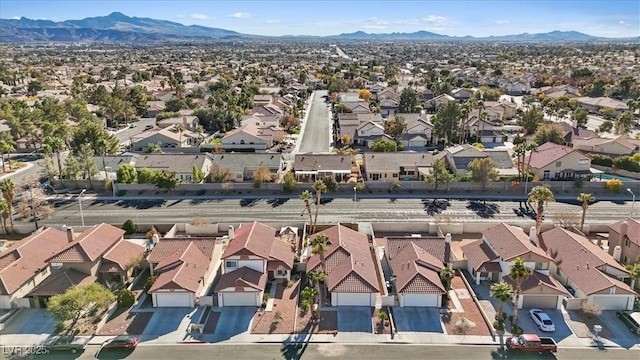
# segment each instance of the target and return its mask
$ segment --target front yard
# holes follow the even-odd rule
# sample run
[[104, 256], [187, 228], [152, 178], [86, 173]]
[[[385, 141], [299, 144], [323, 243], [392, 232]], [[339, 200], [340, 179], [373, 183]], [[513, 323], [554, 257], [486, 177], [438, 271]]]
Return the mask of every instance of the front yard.
[[441, 312], [441, 318], [446, 330], [446, 333], [452, 335], [491, 335], [491, 332], [486, 323], [479, 308], [473, 300], [470, 291], [465, 285], [459, 274], [455, 274], [457, 275], [452, 279], [451, 286], [462, 308], [457, 310], [452, 299], [446, 302], [446, 311]]
[[274, 302], [272, 311], [265, 311], [261, 310], [257, 311], [253, 318], [252, 327], [250, 331], [253, 334], [289, 334], [293, 332], [296, 313], [296, 306], [298, 299], [299, 280], [293, 282], [288, 288], [285, 284], [277, 284], [276, 294], [274, 298]]

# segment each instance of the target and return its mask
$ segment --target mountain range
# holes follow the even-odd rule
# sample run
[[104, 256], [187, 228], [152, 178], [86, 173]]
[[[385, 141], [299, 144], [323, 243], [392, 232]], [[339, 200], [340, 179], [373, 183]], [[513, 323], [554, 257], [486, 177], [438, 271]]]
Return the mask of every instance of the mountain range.
[[[79, 20], [69, 20], [58, 22], [47, 20], [34, 20], [23, 17], [19, 19], [0, 19], [0, 42], [66, 42], [94, 41], [107, 42], [135, 42], [177, 40], [199, 40], [245, 38], [268, 38], [267, 36], [244, 34], [229, 30], [195, 25], [188, 26], [171, 21], [137, 17], [130, 17], [118, 12], [114, 12], [106, 16], [92, 17]], [[556, 31], [532, 34], [526, 33], [511, 35], [483, 37], [456, 37], [425, 31], [420, 31], [409, 33], [368, 33], [361, 31], [323, 37], [334, 40], [421, 40], [444, 41], [580, 41], [611, 40], [615, 39], [597, 37], [574, 31]], [[283, 36], [271, 38], [322, 38], [314, 36]], [[632, 39], [639, 40], [640, 36]]]

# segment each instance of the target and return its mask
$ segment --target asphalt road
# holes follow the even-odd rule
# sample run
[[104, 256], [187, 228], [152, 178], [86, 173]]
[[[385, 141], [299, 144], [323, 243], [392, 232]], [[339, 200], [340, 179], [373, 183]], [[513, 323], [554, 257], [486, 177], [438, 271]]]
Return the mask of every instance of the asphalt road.
[[315, 91], [314, 98], [306, 121], [304, 133], [303, 132], [300, 147], [298, 153], [319, 152], [330, 152], [330, 136], [331, 118], [330, 109], [324, 101], [323, 95], [327, 95], [327, 91]]
[[[366, 360], [377, 359], [432, 359], [436, 360], [467, 359], [550, 359], [567, 360], [571, 359], [592, 360], [610, 359], [623, 360], [638, 360], [638, 351], [633, 350], [615, 349], [599, 350], [594, 348], [582, 349], [559, 349], [557, 354], [516, 354], [500, 352], [493, 346], [476, 346], [472, 345], [452, 346], [422, 345], [390, 344], [373, 344], [351, 345], [329, 343], [325, 344], [291, 345], [285, 346], [281, 344], [248, 344], [226, 345], [217, 344], [177, 345], [139, 345], [133, 352], [109, 351], [100, 352], [96, 358], [105, 360], [118, 359], [142, 360], [155, 359], [224, 359], [232, 360], [239, 359], [263, 360], [282, 359], [290, 360], [297, 359], [319, 360], [334, 359]], [[49, 354], [45, 356], [35, 356], [34, 359], [94, 359], [98, 346], [90, 346], [79, 356], [63, 352]]]
[[[296, 198], [216, 199], [173, 199], [137, 200], [133, 199], [111, 200], [99, 200], [89, 197], [81, 200], [85, 224], [89, 225], [104, 222], [119, 224], [128, 219], [141, 224], [188, 223], [198, 216], [213, 222], [247, 222], [251, 221], [276, 222], [307, 221], [303, 202]], [[441, 200], [406, 198], [397, 199], [373, 198], [361, 198], [355, 203], [351, 197], [333, 198], [324, 196], [319, 213], [319, 223], [354, 222], [421, 222], [428, 221], [465, 222], [481, 220], [495, 222], [505, 221], [510, 222], [535, 218], [535, 214], [529, 209], [520, 208], [520, 202], [506, 201], [487, 201], [487, 203], [463, 200]], [[630, 202], [619, 203], [607, 201], [600, 201], [591, 205], [587, 212], [587, 223], [607, 224], [621, 219], [629, 214], [632, 206]], [[78, 199], [74, 197], [53, 201], [56, 208], [51, 218], [39, 222], [48, 225], [80, 225], [81, 217]], [[579, 223], [581, 210], [578, 205], [559, 202], [550, 203], [544, 214], [547, 221], [562, 218], [571, 218], [575, 223]]]
[[135, 127], [126, 129], [118, 132], [114, 134], [119, 141], [119, 143], [124, 145], [129, 144], [130, 138], [144, 131], [144, 127], [150, 124], [155, 126], [156, 124], [155, 118], [142, 118], [137, 121], [132, 123], [136, 126]]

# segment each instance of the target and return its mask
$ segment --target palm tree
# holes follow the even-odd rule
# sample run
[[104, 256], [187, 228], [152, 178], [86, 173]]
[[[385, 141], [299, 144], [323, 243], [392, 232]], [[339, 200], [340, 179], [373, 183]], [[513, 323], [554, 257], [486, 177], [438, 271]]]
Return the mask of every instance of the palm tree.
[[3, 140], [0, 140], [0, 151], [2, 154], [3, 173], [6, 172], [5, 165], [4, 156], [6, 153], [7, 157], [9, 166], [10, 169], [10, 153], [14, 151], [15, 150], [13, 145], [7, 141]]
[[328, 237], [322, 234], [318, 234], [315, 238], [311, 240], [312, 252], [313, 255], [318, 255], [320, 262], [321, 270], [319, 274], [317, 274], [317, 271], [310, 273], [310, 277], [313, 274], [312, 280], [314, 280], [318, 287], [318, 293], [320, 300], [318, 303], [318, 311], [317, 315], [321, 315], [321, 305], [323, 297], [322, 293], [323, 293], [321, 285], [320, 287], [320, 282], [325, 280], [327, 275], [325, 263], [325, 254], [332, 243]]
[[175, 124], [175, 129], [179, 134], [179, 142], [181, 148], [182, 146], [182, 134], [185, 130], [185, 128], [183, 124], [177, 124], [176, 126]]
[[2, 220], [1, 223], [2, 229], [5, 234], [9, 231], [7, 231], [6, 221], [10, 216], [9, 207], [8, 203], [4, 199], [0, 199], [0, 216]]
[[309, 216], [309, 223], [311, 226], [313, 222], [312, 219], [312, 214], [310, 205], [310, 201], [314, 198], [313, 197], [312, 193], [308, 190], [306, 190], [301, 193], [299, 197], [305, 204], [305, 208]]
[[44, 145], [48, 147], [49, 151], [56, 154], [58, 169], [58, 173], [61, 179], [63, 176], [63, 169], [62, 169], [60, 153], [64, 150], [65, 145], [63, 140], [59, 137], [47, 136], [44, 141]]
[[536, 203], [536, 235], [540, 235], [542, 219], [543, 215], [544, 207], [550, 202], [555, 201], [554, 194], [548, 186], [544, 185], [534, 187], [529, 193], [528, 196], [528, 201]]
[[327, 187], [323, 180], [316, 180], [313, 185], [312, 187], [316, 194], [316, 207], [314, 219], [312, 226], [312, 233], [315, 233], [316, 229], [319, 209], [319, 207], [321, 203], [321, 195], [327, 191]]
[[108, 142], [106, 139], [102, 138], [98, 140], [97, 145], [97, 149], [100, 154], [102, 157], [102, 163], [105, 176], [105, 182], [108, 178], [108, 174], [106, 168], [106, 164], [105, 157], [108, 151]]
[[634, 289], [636, 281], [640, 278], [640, 262], [638, 262], [632, 265], [630, 264], [626, 265], [626, 267], [630, 274], [631, 282], [630, 286], [633, 290]]
[[15, 196], [15, 192], [16, 186], [14, 182], [10, 179], [5, 179], [0, 182], [0, 191], [2, 191], [2, 195], [7, 204], [9, 208], [8, 210], [11, 228], [11, 231], [14, 232], [14, 223], [12, 215], [13, 213], [13, 203]]
[[595, 201], [595, 196], [594, 196], [590, 193], [580, 193], [580, 194], [577, 199], [581, 204], [582, 212], [581, 222], [580, 227], [580, 231], [583, 232], [583, 228], [585, 220], [586, 212], [589, 206], [589, 203], [591, 203]]
[[513, 152], [513, 157], [516, 157], [517, 161], [516, 165], [518, 173], [518, 177], [519, 181], [522, 181], [523, 177], [524, 169], [523, 164], [524, 160], [523, 160], [526, 153], [525, 145], [526, 144], [522, 143], [515, 146], [514, 145]]
[[504, 303], [512, 302], [514, 297], [514, 290], [511, 284], [503, 282], [499, 282], [493, 284], [490, 289], [490, 296], [494, 297], [499, 301], [498, 308], [496, 316], [496, 320], [500, 322], [503, 320], [504, 307]]
[[513, 324], [517, 324], [518, 311], [518, 307], [521, 290], [521, 286], [524, 281], [531, 275], [532, 271], [529, 267], [526, 266], [523, 260], [518, 256], [510, 267], [509, 272], [509, 276], [516, 284], [516, 289], [513, 310]]
[[455, 276], [455, 272], [449, 267], [445, 267], [444, 269], [440, 271], [440, 277], [445, 286], [445, 288], [447, 291], [451, 289], [451, 281]]

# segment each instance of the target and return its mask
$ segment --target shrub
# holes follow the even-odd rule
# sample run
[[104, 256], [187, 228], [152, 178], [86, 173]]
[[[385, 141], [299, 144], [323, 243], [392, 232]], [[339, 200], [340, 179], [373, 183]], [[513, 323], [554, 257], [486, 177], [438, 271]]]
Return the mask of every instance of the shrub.
[[123, 230], [125, 230], [126, 234], [131, 234], [135, 233], [137, 229], [137, 225], [133, 223], [134, 222], [130, 219], [129, 219], [127, 220], [126, 220], [122, 227]]
[[389, 318], [389, 316], [387, 312], [383, 310], [380, 310], [378, 314], [378, 318], [379, 318], [381, 322], [387, 321]]
[[522, 334], [524, 332], [522, 328], [517, 325], [513, 325], [511, 329], [511, 332], [513, 336], [518, 336]]
[[271, 296], [267, 293], [264, 293], [262, 299], [262, 306], [265, 307], [270, 297]]
[[607, 180], [605, 183], [605, 187], [609, 192], [614, 193], [620, 193], [622, 189], [623, 184], [621, 180], [617, 179], [613, 179]]
[[597, 303], [590, 301], [583, 301], [581, 304], [581, 311], [586, 314], [593, 317], [598, 316], [599, 316], [602, 312], [601, 306]]
[[113, 181], [110, 179], [106, 179], [104, 185], [104, 190], [108, 192], [112, 192], [113, 190]]
[[307, 312], [311, 307], [311, 303], [310, 300], [306, 299], [303, 299], [300, 304], [300, 308], [303, 312]]
[[629, 156], [622, 156], [615, 158], [613, 161], [613, 166], [616, 168], [625, 170], [633, 172], [640, 172], [640, 163], [636, 161], [635, 161]]
[[148, 293], [149, 290], [153, 285], [157, 279], [157, 277], [155, 276], [150, 276], [145, 283], [143, 289], [145, 293]]
[[127, 194], [127, 190], [119, 190], [116, 192], [116, 196], [125, 196]]
[[124, 289], [119, 293], [117, 297], [117, 301], [118, 307], [123, 308], [127, 308], [132, 307], [135, 301], [135, 293], [132, 291], [128, 289]]
[[591, 155], [591, 163], [594, 165], [598, 165], [602, 166], [611, 167], [613, 164], [613, 159], [610, 157], [605, 155], [599, 154], [595, 154]]

